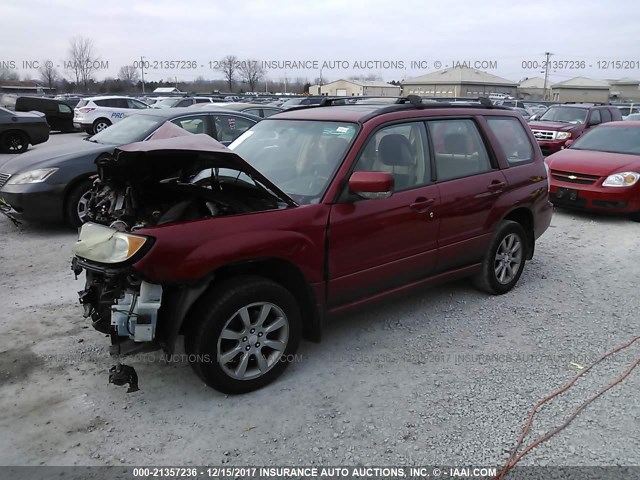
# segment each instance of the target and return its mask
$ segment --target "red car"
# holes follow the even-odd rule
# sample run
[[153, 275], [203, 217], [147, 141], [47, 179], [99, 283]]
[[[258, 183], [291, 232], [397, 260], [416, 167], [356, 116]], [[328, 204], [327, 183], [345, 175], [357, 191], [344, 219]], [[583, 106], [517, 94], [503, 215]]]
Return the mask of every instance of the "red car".
[[611, 105], [580, 103], [569, 103], [553, 105], [538, 119], [529, 123], [529, 126], [533, 132], [544, 155], [550, 155], [563, 149], [568, 141], [574, 141], [595, 126], [609, 122], [622, 120], [620, 108]]
[[569, 143], [570, 147], [546, 158], [546, 162], [551, 172], [551, 201], [558, 206], [591, 210], [604, 212], [629, 214], [635, 221], [640, 221], [640, 122], [628, 121], [606, 123], [591, 130], [574, 142]]
[[392, 105], [324, 105], [295, 109], [268, 118], [243, 134], [228, 149], [206, 136], [192, 135], [128, 145], [98, 160], [99, 179], [92, 192], [88, 212], [90, 222], [82, 226], [73, 264], [76, 275], [86, 270], [86, 286], [79, 297], [96, 330], [110, 334], [115, 351], [121, 354], [149, 345], [173, 353], [177, 336], [185, 335], [185, 351], [196, 373], [210, 386], [227, 393], [248, 392], [272, 382], [289, 364], [302, 336], [319, 341], [325, 317], [407, 290], [462, 277], [473, 277], [477, 286], [492, 294], [504, 294], [515, 286], [527, 260], [533, 257], [535, 241], [549, 226], [553, 208], [548, 199], [548, 174], [535, 139], [518, 113], [490, 105], [422, 104], [418, 97], [410, 97]]

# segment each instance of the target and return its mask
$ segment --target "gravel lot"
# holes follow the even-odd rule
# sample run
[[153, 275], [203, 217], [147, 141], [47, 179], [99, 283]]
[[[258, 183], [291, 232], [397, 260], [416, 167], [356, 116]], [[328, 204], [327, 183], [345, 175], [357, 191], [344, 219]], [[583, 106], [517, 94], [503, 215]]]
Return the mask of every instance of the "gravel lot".
[[[188, 465], [292, 465], [391, 465], [395, 464], [494, 465], [504, 462], [533, 404], [579, 372], [571, 363], [586, 365], [597, 356], [640, 333], [638, 282], [640, 271], [640, 225], [625, 219], [558, 211], [514, 291], [498, 298], [479, 293], [464, 281], [416, 293], [330, 322], [321, 345], [303, 341], [298, 361], [274, 384], [253, 394], [228, 397], [204, 386], [183, 362], [165, 362], [158, 353], [127, 360], [139, 373], [141, 391], [128, 395], [125, 388], [108, 385], [107, 369], [114, 363], [107, 355], [108, 340], [83, 319], [76, 292], [84, 285], [70, 271], [71, 248], [76, 236], [74, 231], [25, 223], [20, 230], [0, 214], [0, 289], [3, 307], [0, 316], [0, 429], [11, 434], [0, 435], [0, 465]], [[640, 372], [636, 370], [628, 380], [600, 398], [562, 432], [524, 458], [523, 465], [640, 465]], [[639, 343], [593, 370], [571, 390], [543, 409], [534, 423], [530, 440], [560, 424], [579, 403], [619, 375], [640, 353]]]

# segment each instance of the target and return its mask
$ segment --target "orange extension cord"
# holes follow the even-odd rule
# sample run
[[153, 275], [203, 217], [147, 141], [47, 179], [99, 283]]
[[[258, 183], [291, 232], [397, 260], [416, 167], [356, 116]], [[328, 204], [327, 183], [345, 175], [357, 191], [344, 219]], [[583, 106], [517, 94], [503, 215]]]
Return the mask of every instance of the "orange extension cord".
[[606, 392], [627, 378], [631, 373], [640, 363], [640, 357], [637, 358], [627, 369], [624, 373], [584, 402], [569, 416], [565, 422], [553, 430], [543, 436], [538, 438], [525, 448], [521, 453], [517, 454], [517, 452], [529, 432], [535, 415], [541, 406], [557, 396], [563, 393], [576, 383], [577, 380], [588, 372], [595, 366], [607, 358], [630, 346], [635, 342], [639, 340], [640, 336], [633, 338], [629, 341], [611, 350], [603, 355], [591, 365], [577, 375], [563, 387], [541, 400], [533, 407], [522, 432], [512, 451], [508, 460], [501, 470], [492, 480], [503, 480], [509, 471], [527, 454], [534, 448], [539, 445], [548, 440], [568, 426], [586, 407]]

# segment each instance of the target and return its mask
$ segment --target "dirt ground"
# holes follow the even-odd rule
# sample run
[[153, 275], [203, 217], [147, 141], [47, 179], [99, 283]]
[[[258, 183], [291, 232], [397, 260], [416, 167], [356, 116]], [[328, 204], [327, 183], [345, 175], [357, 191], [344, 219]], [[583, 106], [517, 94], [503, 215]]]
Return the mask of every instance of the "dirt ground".
[[[114, 362], [107, 354], [109, 341], [83, 319], [76, 292], [84, 285], [70, 270], [71, 248], [77, 234], [67, 229], [24, 224], [19, 230], [0, 214], [0, 431], [0, 464], [7, 465], [358, 465], [420, 464], [425, 465], [497, 465], [505, 460], [534, 402], [561, 386], [599, 354], [640, 333], [638, 282], [640, 271], [640, 225], [628, 220], [558, 211], [515, 290], [499, 298], [482, 294], [465, 281], [423, 291], [357, 313], [332, 319], [320, 344], [302, 342], [299, 358], [275, 384], [244, 396], [226, 396], [206, 387], [183, 361], [166, 362], [158, 353], [129, 360], [140, 376], [140, 392], [126, 394], [126, 388], [109, 385], [107, 370]], [[522, 463], [540, 465], [640, 465], [640, 375], [640, 370], [594, 403], [564, 431], [532, 452]], [[619, 375], [640, 352], [639, 344], [590, 372], [576, 387], [543, 409], [533, 427], [531, 439], [560, 424], [580, 402]]]

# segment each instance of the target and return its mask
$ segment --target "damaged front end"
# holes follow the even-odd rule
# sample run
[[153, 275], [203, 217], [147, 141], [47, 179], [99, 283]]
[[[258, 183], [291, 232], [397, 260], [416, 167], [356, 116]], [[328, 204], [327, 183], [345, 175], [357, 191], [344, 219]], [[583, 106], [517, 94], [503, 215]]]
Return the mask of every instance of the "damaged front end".
[[[233, 152], [206, 135], [193, 135], [180, 130], [169, 132], [176, 137], [136, 143], [118, 148], [113, 155], [106, 155], [97, 159], [98, 178], [94, 184], [88, 204], [87, 216], [90, 221], [82, 226], [74, 251], [72, 269], [77, 276], [86, 271], [86, 286], [79, 294], [85, 318], [90, 318], [95, 329], [110, 336], [112, 343], [111, 354], [119, 355], [160, 348], [170, 355], [188, 310], [208, 286], [210, 278], [194, 278], [187, 282], [163, 282], [144, 277], [134, 266], [157, 242], [154, 232], [166, 225], [285, 208], [295, 204], [290, 198]], [[165, 262], [179, 264], [180, 258], [167, 257]]]
[[82, 227], [79, 239], [75, 247], [75, 256], [72, 262], [72, 268], [77, 277], [84, 269], [86, 273], [85, 289], [79, 292], [80, 303], [84, 306], [84, 317], [91, 319], [93, 327], [100, 332], [111, 335], [113, 345], [117, 347], [111, 352], [115, 354], [130, 353], [121, 351], [121, 347], [125, 340], [136, 342], [152, 342], [156, 335], [158, 312], [161, 305], [163, 289], [161, 285], [151, 283], [141, 280], [130, 265], [131, 260], [141, 256], [153, 244], [153, 239], [145, 236], [128, 234], [106, 226], [88, 223]]

